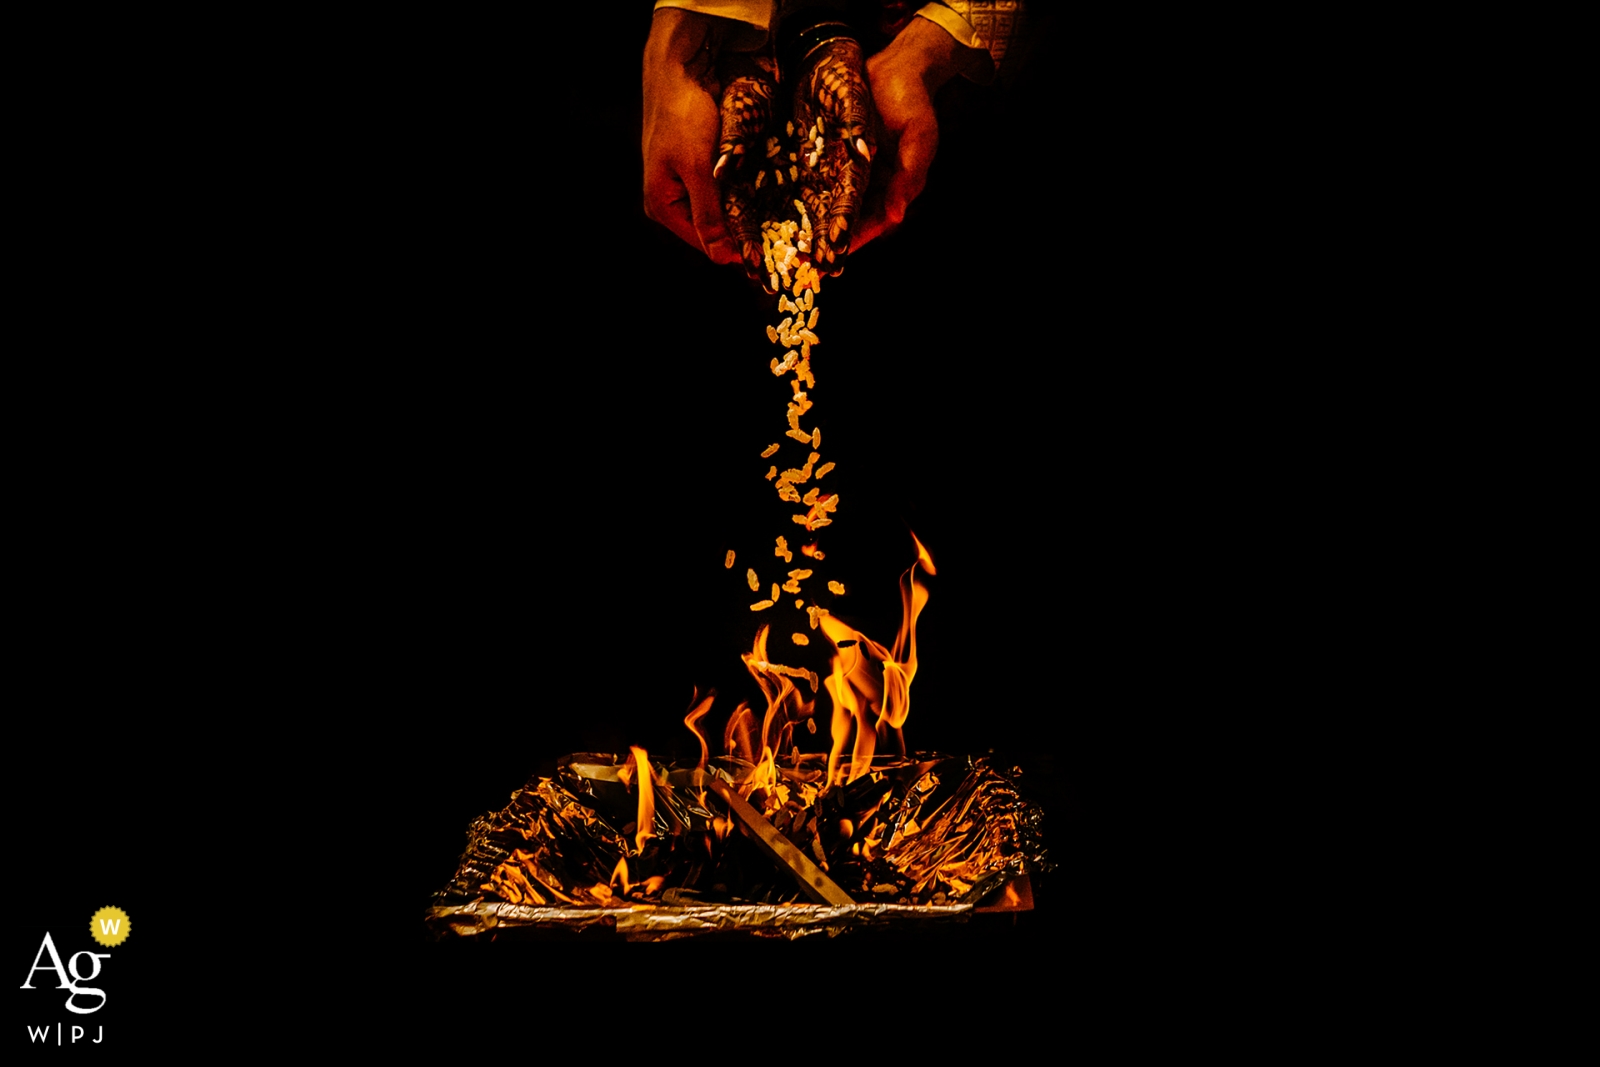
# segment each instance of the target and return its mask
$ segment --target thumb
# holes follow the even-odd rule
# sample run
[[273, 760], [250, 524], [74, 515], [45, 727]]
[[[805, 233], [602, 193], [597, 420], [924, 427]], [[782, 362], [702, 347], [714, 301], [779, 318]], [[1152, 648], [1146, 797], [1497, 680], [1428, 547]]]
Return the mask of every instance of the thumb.
[[902, 222], [910, 204], [921, 194], [926, 184], [927, 175], [937, 150], [939, 137], [937, 122], [931, 109], [906, 126], [900, 138], [897, 148], [896, 166], [887, 183], [884, 199], [885, 230], [893, 229]]
[[691, 216], [696, 235], [707, 256], [719, 265], [739, 262], [740, 258], [727, 234], [722, 215], [720, 195], [707, 167], [682, 176], [690, 202]]

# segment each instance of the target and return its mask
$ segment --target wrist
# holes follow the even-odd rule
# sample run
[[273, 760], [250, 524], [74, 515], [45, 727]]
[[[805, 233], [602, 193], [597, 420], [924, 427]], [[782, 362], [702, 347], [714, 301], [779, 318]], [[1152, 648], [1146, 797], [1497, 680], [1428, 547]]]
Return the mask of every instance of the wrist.
[[894, 39], [889, 48], [903, 50], [907, 59], [915, 64], [923, 73], [923, 80], [931, 94], [957, 75], [971, 78], [978, 74], [987, 54], [978, 49], [966, 47], [940, 25], [926, 18], [914, 17]]
[[682, 71], [703, 60], [714, 60], [718, 42], [717, 23], [723, 21], [714, 17], [678, 8], [659, 8], [654, 13], [644, 52], [645, 71], [674, 69]]

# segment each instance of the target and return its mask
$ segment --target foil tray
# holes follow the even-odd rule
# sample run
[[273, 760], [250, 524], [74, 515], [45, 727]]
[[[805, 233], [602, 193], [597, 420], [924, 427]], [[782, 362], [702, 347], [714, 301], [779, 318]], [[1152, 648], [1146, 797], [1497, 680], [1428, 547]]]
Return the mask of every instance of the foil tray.
[[844, 906], [808, 905], [715, 905], [688, 907], [634, 906], [623, 908], [544, 907], [485, 901], [471, 904], [429, 907], [424, 920], [432, 940], [455, 936], [467, 940], [503, 932], [536, 933], [611, 931], [628, 941], [666, 941], [723, 933], [793, 941], [812, 936], [834, 937], [851, 931], [929, 931], [967, 922], [974, 909], [969, 903], [951, 906], [879, 904]]
[[[856, 860], [846, 846], [850, 834], [826, 842], [818, 829], [821, 803], [809, 809], [818, 813], [794, 841], [784, 837], [761, 814], [695, 769], [659, 767], [653, 835], [637, 847], [621, 830], [640, 808], [621, 780], [622, 762], [610, 754], [579, 753], [559, 759], [557, 778], [533, 778], [500, 810], [474, 819], [457, 871], [424, 914], [427, 936], [434, 941], [567, 940], [663, 941], [694, 937], [801, 940], [861, 931], [870, 936], [920, 935], [966, 930], [972, 916], [1033, 909], [1028, 873], [1051, 870], [1036, 806], [1018, 797], [1013, 780], [983, 759], [928, 754], [874, 757], [871, 772], [834, 791], [828, 818], [860, 823], [876, 814], [886, 847], [879, 856]], [[620, 855], [628, 860], [636, 887], [658, 872], [670, 882], [620, 900], [606, 886]], [[825, 773], [827, 757], [811, 754], [775, 769], [785, 782], [801, 787]], [[723, 810], [741, 826], [713, 856], [711, 834]], [[835, 879], [844, 871], [854, 892], [822, 884], [803, 856], [808, 850]], [[752, 765], [720, 756], [710, 762], [725, 787]], [[502, 892], [499, 872], [515, 868], [526, 894]], [[692, 848], [679, 849], [689, 834], [705, 834], [709, 867]], [[956, 873], [967, 879], [957, 899], [947, 899], [941, 886], [955, 886]], [[709, 884], [713, 899], [697, 899]]]

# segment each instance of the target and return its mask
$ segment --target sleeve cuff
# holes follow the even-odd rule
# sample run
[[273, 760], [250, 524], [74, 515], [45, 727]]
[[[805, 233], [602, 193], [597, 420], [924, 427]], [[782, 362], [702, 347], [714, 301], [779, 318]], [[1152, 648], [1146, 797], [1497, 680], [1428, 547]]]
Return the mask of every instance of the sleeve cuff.
[[952, 36], [958, 44], [981, 53], [978, 73], [966, 75], [971, 80], [985, 85], [993, 80], [995, 65], [989, 50], [989, 42], [982, 38], [970, 23], [954, 10], [942, 3], [926, 3], [916, 12], [916, 16], [927, 19], [939, 26]]
[[676, 8], [725, 19], [740, 24], [725, 40], [725, 46], [733, 51], [755, 51], [765, 45], [771, 32], [777, 4], [774, 0], [657, 0], [653, 9]]
[[955, 11], [941, 3], [927, 3], [916, 12], [916, 16], [924, 18], [935, 23], [948, 32], [958, 43], [971, 48], [984, 47], [972, 26]]

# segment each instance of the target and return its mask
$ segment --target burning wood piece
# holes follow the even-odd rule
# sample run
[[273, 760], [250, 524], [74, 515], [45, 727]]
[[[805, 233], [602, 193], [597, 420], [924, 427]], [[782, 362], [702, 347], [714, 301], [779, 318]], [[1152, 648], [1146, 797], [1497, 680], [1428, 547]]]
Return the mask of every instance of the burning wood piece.
[[853, 905], [855, 901], [841, 889], [819, 868], [777, 830], [721, 777], [713, 774], [707, 776], [707, 785], [726, 803], [743, 831], [761, 850], [793, 876], [809, 898], [817, 902], [841, 906]]

